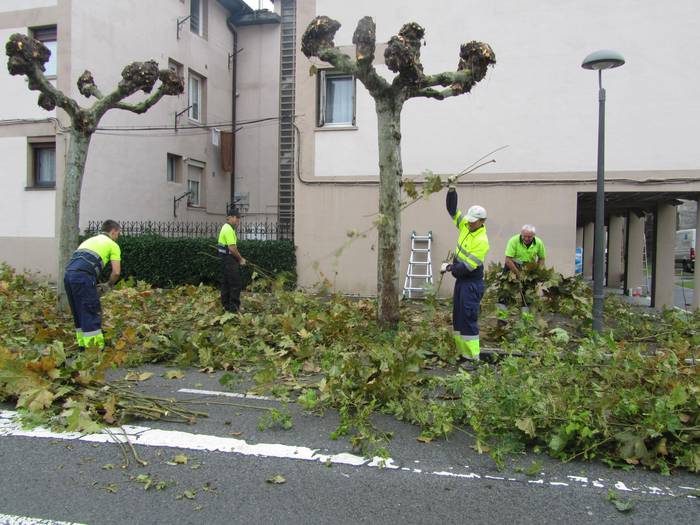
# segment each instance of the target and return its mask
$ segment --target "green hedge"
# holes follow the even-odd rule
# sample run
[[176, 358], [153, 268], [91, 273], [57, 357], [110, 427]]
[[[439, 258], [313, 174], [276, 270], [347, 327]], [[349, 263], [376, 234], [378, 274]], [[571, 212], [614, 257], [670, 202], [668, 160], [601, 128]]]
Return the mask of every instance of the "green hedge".
[[[122, 277], [145, 281], [156, 287], [170, 287], [185, 284], [197, 285], [201, 283], [216, 285], [220, 282], [221, 271], [214, 238], [172, 238], [155, 235], [145, 235], [133, 236], [121, 235], [118, 240], [122, 253]], [[269, 274], [289, 273], [292, 286], [296, 281], [296, 259], [293, 242], [288, 240], [269, 241], [253, 240], [240, 240], [238, 244], [239, 252], [253, 265], [242, 268], [244, 287], [249, 284], [252, 272], [257, 270], [252, 266], [257, 266]]]

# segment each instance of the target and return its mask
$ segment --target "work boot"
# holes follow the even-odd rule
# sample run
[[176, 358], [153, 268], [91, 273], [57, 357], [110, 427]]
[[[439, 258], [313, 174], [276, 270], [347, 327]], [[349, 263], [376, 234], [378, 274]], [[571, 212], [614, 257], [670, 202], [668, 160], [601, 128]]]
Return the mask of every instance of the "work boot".
[[467, 356], [461, 355], [463, 356], [458, 357], [457, 363], [459, 368], [465, 371], [474, 371], [480, 366], [481, 362], [479, 357], [473, 358]]

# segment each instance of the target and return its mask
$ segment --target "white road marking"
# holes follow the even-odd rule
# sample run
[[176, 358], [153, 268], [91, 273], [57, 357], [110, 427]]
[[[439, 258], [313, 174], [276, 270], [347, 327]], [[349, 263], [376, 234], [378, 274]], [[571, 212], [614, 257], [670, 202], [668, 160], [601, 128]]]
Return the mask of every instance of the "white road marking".
[[[320, 454], [317, 450], [307, 447], [268, 443], [249, 444], [244, 440], [235, 438], [196, 434], [178, 431], [151, 429], [144, 427], [125, 427], [124, 430], [132, 444], [155, 447], [165, 447], [194, 450], [226, 452], [249, 456], [302, 460], [356, 466], [365, 466], [398, 469], [391, 458], [375, 457], [371, 459], [348, 453], [330, 454]], [[16, 413], [4, 410], [0, 415], [0, 436], [13, 436], [85, 441], [95, 443], [113, 443], [115, 439], [125, 443], [126, 437], [120, 428], [109, 429], [110, 433], [90, 434], [84, 435], [74, 432], [59, 433], [42, 427], [25, 430], [21, 428], [21, 424], [12, 420]]]
[[48, 519], [40, 519], [28, 517], [0, 514], [0, 525], [82, 525], [77, 523], [69, 522], [56, 521]]
[[[524, 483], [537, 485], [569, 487], [573, 484], [553, 480], [548, 482], [544, 479], [528, 480], [521, 480], [471, 472], [467, 473], [450, 472], [446, 470], [436, 471], [425, 471], [421, 469], [401, 467], [391, 458], [375, 457], [371, 459], [348, 453], [322, 454], [319, 450], [308, 447], [269, 443], [248, 444], [245, 440], [233, 438], [135, 426], [127, 426], [111, 429], [107, 432], [84, 435], [74, 432], [58, 433], [42, 427], [25, 430], [14, 420], [18, 413], [11, 411], [0, 411], [0, 437], [9, 436], [71, 440], [108, 444], [113, 443], [115, 439], [125, 443], [127, 436], [131, 444], [154, 447], [166, 447], [191, 450], [224, 452], [247, 456], [287, 459], [363, 467], [381, 468], [399, 471], [405, 471], [411, 474], [440, 476], [474, 480], [493, 481], [508, 483]], [[621, 481], [599, 479], [590, 483], [588, 478], [577, 476], [566, 476], [574, 482], [573, 487], [590, 488], [600, 488], [613, 487], [619, 490], [654, 495], [679, 496], [696, 499], [697, 495], [687, 493], [700, 491], [700, 487], [681, 486], [675, 489], [666, 486], [663, 491], [659, 487], [651, 486], [628, 487]], [[46, 524], [60, 523], [50, 521]]]
[[570, 475], [566, 477], [574, 481], [577, 481], [583, 483], [588, 483], [588, 478], [586, 477], [576, 476], [572, 476]]
[[628, 488], [623, 482], [619, 481], [615, 484], [615, 488], [621, 491], [627, 491], [629, 492], [637, 490], [637, 489], [632, 488]]
[[229, 392], [214, 391], [208, 390], [190, 389], [184, 388], [178, 390], [178, 392], [195, 394], [209, 396], [217, 396], [238, 398], [259, 400], [272, 401], [277, 401], [273, 398], [251, 394], [245, 394]]

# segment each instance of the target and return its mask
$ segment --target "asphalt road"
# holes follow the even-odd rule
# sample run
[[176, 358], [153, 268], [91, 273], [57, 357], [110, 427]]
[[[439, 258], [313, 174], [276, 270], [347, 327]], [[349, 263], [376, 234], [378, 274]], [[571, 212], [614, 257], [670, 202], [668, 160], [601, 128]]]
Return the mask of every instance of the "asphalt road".
[[674, 297], [675, 305], [681, 308], [689, 308], [692, 306], [694, 294], [694, 288], [686, 288], [678, 285], [679, 281], [684, 280], [693, 280], [693, 276], [692, 276], [681, 277], [677, 277], [676, 280], [677, 285], [675, 287], [674, 293]]
[[[68, 439], [59, 435], [25, 435], [12, 424], [6, 411], [0, 421], [0, 523], [23, 523], [10, 515], [95, 525], [101, 524], [360, 523], [566, 523], [573, 524], [604, 523], [700, 523], [700, 498], [689, 497], [700, 484], [699, 477], [683, 472], [667, 477], [641, 470], [622, 472], [597, 463], [561, 463], [540, 455], [531, 454], [511, 459], [505, 471], [498, 471], [490, 458], [473, 450], [468, 436], [457, 434], [449, 440], [425, 444], [415, 441], [419, 430], [388, 417], [377, 417], [377, 426], [395, 434], [390, 446], [391, 459], [383, 467], [362, 458], [341, 454], [351, 452], [347, 441], [328, 439], [338, 420], [331, 411], [320, 417], [303, 413], [297, 405], [289, 404], [295, 428], [257, 430], [260, 410], [219, 404], [201, 407], [211, 415], [193, 425], [141, 422], [137, 424], [158, 430], [130, 429], [137, 452], [149, 465], [120, 468], [125, 456], [114, 442], [90, 442], [91, 437]], [[196, 398], [199, 394], [177, 392], [181, 389], [225, 391], [214, 376], [190, 370], [182, 380], [167, 380], [158, 376], [165, 368], [143, 367], [157, 374], [138, 387], [162, 395]], [[202, 401], [211, 400], [256, 406], [281, 406], [277, 401], [202, 396]], [[606, 499], [610, 488], [635, 506], [629, 513], [621, 513]], [[542, 464], [535, 476], [522, 473], [535, 462]], [[265, 481], [279, 473], [287, 482], [274, 485]], [[138, 475], [150, 477], [154, 486], [146, 490]], [[177, 454], [187, 455], [187, 464], [171, 464]], [[161, 491], [154, 488], [159, 480], [168, 483]]]

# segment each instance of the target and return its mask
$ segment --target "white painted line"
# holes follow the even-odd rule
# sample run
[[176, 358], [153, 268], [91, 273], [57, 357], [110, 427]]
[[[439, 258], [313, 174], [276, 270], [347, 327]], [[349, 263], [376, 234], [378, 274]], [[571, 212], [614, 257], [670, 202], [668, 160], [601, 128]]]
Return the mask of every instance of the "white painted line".
[[229, 392], [213, 391], [208, 390], [190, 389], [184, 388], [177, 391], [183, 393], [188, 393], [207, 396], [217, 396], [237, 398], [248, 399], [271, 401], [277, 401], [273, 398], [251, 394], [245, 394]]
[[588, 477], [574, 476], [569, 475], [566, 477], [574, 481], [576, 481], [582, 483], [588, 483]]
[[48, 519], [40, 519], [28, 517], [0, 514], [0, 525], [82, 525], [77, 523], [69, 522], [56, 521]]
[[[249, 456], [302, 460], [345, 465], [379, 467], [393, 469], [398, 469], [391, 458], [375, 457], [371, 459], [348, 453], [330, 454], [319, 454], [318, 450], [307, 447], [278, 444], [248, 444], [245, 440], [211, 435], [200, 435], [186, 432], [155, 429], [149, 429], [145, 427], [133, 427], [125, 429], [131, 444], [155, 447], [166, 447], [193, 450], [225, 452]], [[17, 413], [5, 411], [0, 413], [0, 436], [12, 436], [84, 441], [95, 443], [112, 443], [116, 440], [123, 442], [127, 440], [121, 428], [113, 428], [104, 433], [83, 435], [75, 432], [60, 433], [41, 427], [25, 430], [13, 418]]]
[[469, 480], [495, 481], [505, 483], [523, 483], [554, 487], [604, 488], [613, 487], [619, 490], [665, 496], [678, 496], [696, 499], [698, 495], [687, 493], [700, 491], [700, 487], [680, 486], [674, 489], [667, 487], [663, 490], [654, 486], [631, 487], [621, 481], [600, 479], [589, 482], [589, 478], [577, 476], [567, 476], [574, 484], [557, 481], [555, 477], [550, 481], [544, 479], [526, 480], [496, 476], [486, 473], [459, 473], [446, 470], [436, 471], [426, 471], [415, 468], [401, 467], [391, 458], [375, 457], [371, 459], [348, 453], [322, 454], [317, 450], [308, 447], [269, 443], [249, 444], [244, 440], [233, 438], [135, 426], [107, 429], [112, 434], [106, 433], [82, 435], [78, 433], [57, 433], [41, 427], [25, 430], [14, 420], [18, 413], [11, 411], [0, 411], [0, 437], [12, 436], [66, 440], [75, 440], [96, 443], [110, 444], [117, 440], [123, 443], [126, 439], [125, 432], [131, 444], [154, 447], [167, 447], [180, 449], [204, 451], [214, 451], [248, 456], [308, 461], [330, 464], [347, 465], [357, 467], [373, 467], [406, 472], [413, 474], [441, 476]]

